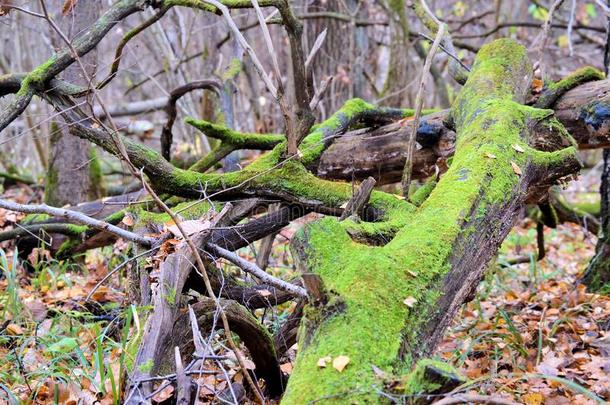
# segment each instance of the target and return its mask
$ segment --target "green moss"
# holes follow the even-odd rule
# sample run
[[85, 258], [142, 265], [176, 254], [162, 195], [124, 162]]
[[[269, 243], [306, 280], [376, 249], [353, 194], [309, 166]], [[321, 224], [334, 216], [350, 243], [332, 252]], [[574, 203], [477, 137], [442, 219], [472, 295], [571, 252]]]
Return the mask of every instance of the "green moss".
[[604, 74], [600, 71], [590, 66], [586, 66], [578, 69], [559, 81], [554, 83], [550, 83], [546, 85], [538, 99], [535, 105], [545, 108], [552, 106], [555, 102], [555, 101], [569, 90], [574, 88], [583, 83], [590, 81], [604, 79]]
[[241, 72], [242, 68], [242, 61], [237, 58], [232, 58], [230, 63], [226, 70], [223, 72], [222, 77], [223, 81], [227, 81], [233, 79]]
[[286, 139], [284, 135], [271, 134], [242, 133], [230, 129], [224, 126], [215, 124], [204, 120], [198, 120], [188, 117], [185, 120], [186, 123], [193, 126], [201, 131], [207, 136], [218, 139], [239, 149], [259, 149], [264, 150], [271, 149]]
[[410, 201], [417, 206], [421, 206], [421, 205], [430, 194], [433, 190], [437, 183], [436, 178], [431, 178], [418, 188], [410, 197]]
[[105, 194], [104, 192], [103, 177], [102, 170], [99, 159], [96, 152], [95, 148], [91, 147], [89, 150], [89, 164], [90, 190], [89, 194], [91, 199], [99, 198]]
[[[326, 288], [339, 296], [345, 303], [343, 311], [325, 320], [307, 341], [301, 340], [300, 352], [283, 401], [289, 404], [306, 402], [342, 392], [353, 392], [353, 402], [379, 402], [377, 391], [379, 383], [370, 369], [373, 364], [388, 373], [407, 371], [413, 365], [416, 354], [426, 352], [426, 342], [419, 339], [417, 332], [437, 314], [442, 280], [451, 268], [450, 262], [458, 242], [466, 240], [475, 231], [476, 219], [483, 219], [489, 209], [505, 202], [506, 197], [519, 185], [520, 177], [515, 173], [511, 162], [525, 169], [528, 164], [555, 164], [575, 154], [573, 147], [550, 153], [540, 152], [528, 147], [522, 138], [530, 121], [547, 119], [549, 112], [526, 107], [513, 101], [514, 88], [525, 90], [522, 78], [530, 68], [524, 48], [512, 41], [500, 40], [481, 48], [468, 81], [458, 96], [453, 112], [457, 133], [456, 152], [451, 166], [419, 208], [385, 200], [387, 195], [372, 193], [371, 202], [382, 200], [387, 215], [383, 222], [354, 224], [351, 220], [340, 223], [330, 217], [310, 225], [296, 237], [307, 247], [308, 269], [320, 275]], [[395, 237], [383, 247], [367, 246], [351, 241], [346, 229], [354, 227], [373, 233], [397, 227]], [[342, 374], [331, 368], [321, 369], [317, 367], [317, 359], [328, 356], [348, 355], [352, 361]], [[404, 303], [407, 296], [416, 302], [411, 308]], [[517, 143], [526, 151], [520, 154], [512, 147]], [[402, 348], [402, 357], [399, 361], [396, 356]]]
[[154, 365], [154, 363], [152, 359], [150, 359], [143, 363], [142, 363], [138, 366], [138, 370], [143, 373], [149, 373], [152, 369]]
[[51, 216], [47, 214], [28, 214], [21, 222], [22, 225], [27, 225], [42, 222], [49, 220]]
[[[406, 376], [403, 381], [405, 393], [409, 396], [413, 396], [417, 397], [418, 394], [432, 393], [436, 392], [447, 383], [447, 380], [460, 381], [465, 381], [465, 378], [453, 367], [445, 362], [431, 359], [423, 359], [418, 361], [413, 371]], [[430, 378], [428, 371], [433, 368], [436, 372], [435, 378]]]

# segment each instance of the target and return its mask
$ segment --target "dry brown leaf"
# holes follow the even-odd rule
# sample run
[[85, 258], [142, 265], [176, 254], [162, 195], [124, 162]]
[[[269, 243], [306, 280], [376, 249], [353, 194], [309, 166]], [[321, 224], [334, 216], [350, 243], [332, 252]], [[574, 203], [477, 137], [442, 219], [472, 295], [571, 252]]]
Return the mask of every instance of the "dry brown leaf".
[[415, 297], [409, 296], [403, 300], [403, 303], [410, 308], [413, 308], [414, 305], [417, 301]]
[[158, 403], [165, 401], [170, 398], [173, 394], [174, 390], [174, 387], [170, 384], [158, 393], [152, 398], [152, 400]]
[[523, 175], [522, 174], [522, 170], [521, 169], [515, 162], [511, 161], [511, 165], [514, 172], [516, 174], [519, 176]]
[[332, 363], [333, 366], [337, 371], [342, 372], [349, 363], [351, 359], [347, 356], [341, 355], [335, 358]]
[[[189, 236], [193, 235], [209, 228], [211, 223], [209, 221], [193, 220], [181, 221], [181, 226], [185, 233]], [[168, 230], [177, 237], [182, 237], [182, 234], [176, 225], [168, 226]]]
[[539, 92], [542, 90], [543, 86], [543, 80], [542, 80], [538, 78], [534, 78], [532, 81], [532, 88], [534, 91], [535, 92]]
[[331, 362], [332, 360], [333, 359], [329, 356], [328, 356], [320, 358], [317, 362], [317, 366], [321, 368], [323, 368], [327, 367], [327, 363]]
[[292, 363], [288, 362], [288, 363], [281, 364], [280, 367], [281, 371], [285, 373], [286, 374], [291, 374], [293, 368]]
[[525, 151], [521, 146], [517, 144], [513, 144], [512, 147], [514, 150], [520, 153], [524, 153]]
[[485, 157], [492, 159], [496, 159], [497, 157], [497, 156], [489, 152], [485, 152]]
[[65, 0], [65, 1], [62, 8], [62, 15], [66, 16], [71, 13], [78, 1], [79, 0]]
[[132, 226], [134, 225], [134, 220], [132, 216], [128, 214], [126, 214], [123, 218], [121, 222], [127, 226], [131, 227]]
[[11, 336], [22, 335], [24, 331], [23, 330], [20, 326], [14, 323], [10, 323], [6, 328], [6, 333]]
[[8, 15], [11, 9], [12, 0], [4, 0], [0, 6], [0, 16]]
[[265, 289], [260, 289], [262, 290], [258, 290], [259, 295], [266, 298], [267, 297], [271, 296], [272, 294], [269, 290]]

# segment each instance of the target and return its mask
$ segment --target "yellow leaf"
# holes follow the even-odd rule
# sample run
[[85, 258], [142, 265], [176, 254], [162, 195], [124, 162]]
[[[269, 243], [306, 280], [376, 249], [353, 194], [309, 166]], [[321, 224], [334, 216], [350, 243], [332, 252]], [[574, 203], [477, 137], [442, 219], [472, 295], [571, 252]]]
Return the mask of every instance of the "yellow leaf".
[[78, 0], [66, 0], [63, 5], [62, 10], [62, 15], [65, 16], [66, 16], [72, 12]]
[[516, 174], [519, 176], [523, 175], [522, 174], [522, 172], [521, 168], [514, 162], [512, 161], [510, 162], [514, 172]]
[[569, 40], [567, 36], [568, 35], [562, 35], [558, 37], [558, 46], [562, 48], [567, 48], [569, 44]]
[[487, 152], [483, 155], [485, 155], [485, 157], [492, 159], [496, 159], [497, 157], [497, 156], [491, 153]]
[[543, 394], [535, 392], [530, 392], [532, 393], [525, 394], [522, 398], [525, 404], [528, 405], [539, 405], [543, 404], [544, 400]]
[[410, 296], [403, 300], [403, 303], [409, 307], [409, 308], [413, 308], [414, 305], [417, 301], [414, 297]]
[[521, 146], [517, 144], [513, 144], [512, 146], [514, 150], [517, 150], [515, 151], [522, 153], [526, 151], [521, 147]]
[[7, 334], [13, 336], [17, 335], [21, 335], [23, 334], [23, 330], [19, 325], [12, 323], [10, 323], [6, 328], [6, 330]]
[[333, 360], [332, 364], [335, 369], [340, 372], [342, 372], [349, 363], [351, 359], [347, 356], [341, 355], [342, 356], [338, 356]]
[[532, 82], [532, 87], [535, 93], [536, 92], [540, 92], [542, 89], [544, 84], [542, 80], [538, 78], [534, 78]]
[[317, 366], [321, 368], [324, 368], [328, 365], [326, 364], [332, 360], [333, 359], [329, 356], [327, 356], [319, 359], [317, 363]]

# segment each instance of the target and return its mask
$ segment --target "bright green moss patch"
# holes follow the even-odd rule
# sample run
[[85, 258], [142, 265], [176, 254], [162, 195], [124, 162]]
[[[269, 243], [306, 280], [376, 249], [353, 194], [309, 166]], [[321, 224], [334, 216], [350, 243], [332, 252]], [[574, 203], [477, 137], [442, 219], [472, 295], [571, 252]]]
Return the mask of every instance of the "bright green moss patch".
[[466, 380], [455, 368], [445, 362], [431, 359], [423, 359], [418, 361], [413, 371], [407, 375], [404, 379], [405, 394], [415, 397], [412, 402], [417, 402], [418, 396], [422, 394], [430, 393], [434, 393], [443, 387], [450, 385], [454, 386], [460, 382], [465, 382]]

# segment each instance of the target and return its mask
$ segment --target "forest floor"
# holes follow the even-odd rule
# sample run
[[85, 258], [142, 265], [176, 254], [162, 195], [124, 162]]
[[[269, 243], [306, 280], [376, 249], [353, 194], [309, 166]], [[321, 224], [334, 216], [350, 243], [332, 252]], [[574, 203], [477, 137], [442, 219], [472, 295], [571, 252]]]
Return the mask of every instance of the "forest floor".
[[[490, 268], [473, 301], [465, 305], [437, 352], [437, 356], [455, 365], [470, 381], [459, 390], [511, 399], [528, 405], [593, 404], [610, 399], [610, 297], [591, 294], [576, 282], [593, 254], [596, 238], [578, 225], [563, 224], [554, 229], [545, 229], [546, 257], [542, 260], [513, 265], [506, 264], [511, 258], [529, 256], [536, 251], [536, 225], [527, 219], [513, 230], [503, 245], [496, 264]], [[130, 305], [126, 298], [124, 275], [119, 274], [103, 285], [87, 300], [88, 293], [111, 269], [127, 257], [127, 245], [118, 241], [115, 245], [89, 252], [77, 264], [54, 260], [41, 248], [28, 256], [29, 270], [17, 261], [13, 244], [5, 243], [0, 251], [0, 320], [0, 386], [0, 404], [6, 402], [7, 394], [25, 403], [75, 403], [80, 399], [86, 403], [119, 404], [122, 383], [119, 377], [132, 363], [146, 308]], [[228, 390], [227, 377], [231, 382], [242, 381], [235, 359], [217, 336], [212, 347], [226, 359], [205, 363], [209, 373], [198, 378], [200, 403], [210, 403], [216, 394]], [[279, 277], [293, 272], [287, 243], [297, 226], [293, 226], [283, 230], [277, 238], [268, 270]], [[257, 311], [257, 315], [273, 331], [293, 310], [293, 305], [286, 304], [278, 308]], [[8, 226], [20, 217], [0, 209], [0, 228]], [[283, 372], [290, 373], [295, 351], [294, 347], [282, 361]], [[168, 386], [157, 393], [153, 399], [159, 402], [171, 396], [173, 388]], [[10, 191], [17, 200], [31, 197], [27, 189], [14, 189]], [[241, 254], [252, 261], [254, 254], [252, 250], [242, 249]], [[592, 186], [579, 184], [588, 190]]]

